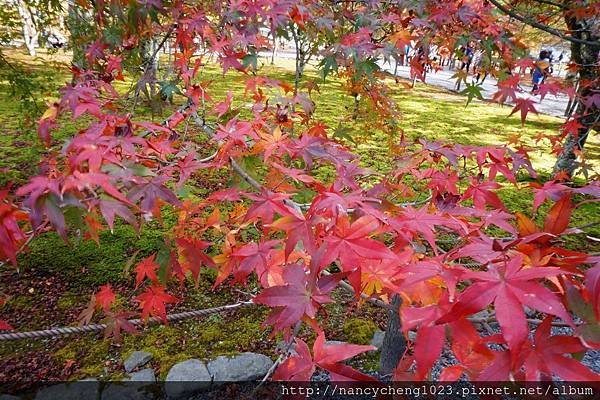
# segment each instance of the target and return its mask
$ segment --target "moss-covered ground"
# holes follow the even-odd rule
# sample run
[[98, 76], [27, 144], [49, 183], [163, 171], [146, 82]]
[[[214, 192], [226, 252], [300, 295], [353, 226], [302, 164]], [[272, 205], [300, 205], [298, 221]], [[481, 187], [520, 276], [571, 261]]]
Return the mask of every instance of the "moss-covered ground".
[[[164, 240], [164, 233], [176, 218], [167, 211], [162, 224], [155, 222], [144, 225], [138, 235], [131, 227], [117, 224], [113, 233], [105, 231], [100, 234], [100, 245], [74, 237], [69, 246], [53, 233], [46, 233], [35, 239], [19, 258], [20, 272], [0, 266], [1, 293], [10, 297], [0, 314], [20, 331], [73, 324], [78, 313], [85, 307], [90, 295], [100, 285], [111, 282], [122, 296], [121, 302], [134, 308], [131, 296], [132, 274], [124, 272], [124, 267], [133, 259], [138, 260], [159, 249]], [[141, 329], [140, 335], [126, 335], [120, 345], [103, 338], [101, 333], [38, 341], [0, 342], [0, 378], [21, 376], [25, 378], [35, 370], [38, 379], [72, 379], [88, 376], [117, 379], [122, 373], [121, 363], [133, 350], [148, 350], [154, 354], [152, 365], [162, 377], [173, 363], [191, 357], [206, 359], [242, 351], [257, 351], [274, 356], [277, 339], [270, 337], [270, 330], [261, 326], [267, 311], [260, 308], [245, 308], [226, 314]], [[557, 118], [535, 114], [522, 126], [518, 117], [507, 117], [511, 109], [494, 104], [475, 102], [465, 108], [465, 98], [441, 89], [419, 84], [410, 90], [388, 78], [401, 112], [399, 123], [407, 141], [420, 138], [478, 145], [505, 143], [517, 134], [526, 145], [536, 149], [532, 154], [535, 167], [547, 175], [554, 161], [547, 142], [535, 143], [537, 132], [556, 133], [561, 121]], [[315, 117], [334, 129], [341, 126], [355, 143], [347, 143], [363, 156], [363, 165], [383, 173], [390, 168], [390, 144], [399, 140], [398, 130], [392, 135], [382, 130], [366, 108], [356, 121], [351, 118], [354, 99], [346, 94], [340, 82], [332, 77], [323, 83], [310, 68], [303, 81], [316, 81], [320, 92], [312, 92], [313, 99], [317, 105]], [[40, 156], [47, 151], [37, 137], [33, 124], [24, 122], [23, 111], [6, 81], [0, 83], [0, 187], [9, 182], [21, 184], [37, 173]], [[385, 314], [369, 305], [347, 307], [354, 302], [344, 293], [334, 292], [339, 302], [327, 306], [329, 338], [366, 344], [375, 329], [384, 327]], [[15, 51], [8, 51], [11, 57], [26, 60], [26, 70], [39, 85], [36, 95], [49, 102], [54, 101], [58, 88], [70, 79], [65, 62], [69, 57], [59, 55], [32, 60]], [[211, 291], [214, 275], [204, 271], [197, 287], [190, 284], [180, 289], [183, 301], [172, 310], [190, 310], [231, 303], [243, 297], [231, 287]], [[242, 75], [233, 73], [223, 77], [217, 66], [207, 65], [201, 78], [210, 82], [209, 94], [219, 99], [230, 89], [236, 98], [234, 105], [244, 105]], [[507, 187], [499, 193], [510, 210], [531, 213], [532, 192]], [[215, 174], [197, 174], [195, 193], [201, 197], [217, 185], [226, 184], [232, 177], [226, 172]], [[65, 119], [53, 134], [54, 145], [50, 151], [59, 151], [62, 145], [78, 128], [77, 124]], [[578, 209], [573, 218], [573, 226], [583, 225], [598, 219], [598, 205], [586, 204]], [[293, 82], [293, 74], [283, 61], [279, 67], [263, 66], [270, 77]], [[138, 112], [157, 121], [163, 120], [174, 106], [166, 105], [162, 111], [152, 111], [143, 103], [138, 106]], [[600, 141], [594, 136], [586, 146], [587, 157], [597, 168], [600, 158]], [[581, 235], [573, 235], [569, 247], [598, 251], [598, 247]], [[365, 368], [374, 368], [377, 353], [362, 358]], [[130, 76], [117, 88], [123, 92], [131, 88]], [[600, 237], [600, 228], [590, 228], [587, 235]], [[549, 207], [543, 205], [536, 219], [542, 220]]]

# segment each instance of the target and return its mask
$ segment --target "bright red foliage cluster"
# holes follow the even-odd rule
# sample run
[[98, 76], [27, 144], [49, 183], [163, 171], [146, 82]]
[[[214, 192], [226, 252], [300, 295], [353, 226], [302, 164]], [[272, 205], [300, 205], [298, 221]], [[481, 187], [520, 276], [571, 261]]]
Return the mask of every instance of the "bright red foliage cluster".
[[[442, 380], [456, 380], [464, 373], [472, 380], [542, 379], [554, 374], [566, 380], [595, 380], [599, 377], [569, 355], [600, 348], [600, 258], [565, 248], [562, 236], [579, 233], [569, 226], [571, 214], [580, 204], [600, 198], [598, 182], [578, 188], [556, 181], [522, 184], [524, 174], [536, 178], [524, 146], [467, 146], [424, 141], [396, 143], [389, 173], [381, 174], [362, 169], [357, 155], [332, 138], [330, 129], [314, 119], [313, 84], [296, 87], [267, 77], [247, 75], [258, 52], [271, 44], [261, 29], [304, 36], [308, 42], [320, 43], [323, 74], [337, 72], [354, 92], [358, 90], [386, 124], [398, 116], [374, 61], [395, 56], [412, 39], [419, 45], [430, 43], [452, 50], [465, 34], [482, 41], [503, 59], [503, 70], [522, 67], [527, 59], [518, 57], [523, 47], [487, 1], [423, 1], [412, 7], [382, 1], [336, 2], [261, 0], [231, 0], [188, 4], [177, 1], [168, 6], [158, 1], [139, 3], [119, 45], [105, 43], [101, 35], [87, 48], [88, 70], [74, 70], [74, 84], [64, 86], [61, 99], [40, 119], [39, 134], [50, 145], [51, 131], [65, 116], [90, 122], [59, 153], [48, 158], [44, 171], [10, 196], [8, 191], [0, 192], [0, 258], [16, 263], [16, 255], [30, 236], [51, 226], [67, 241], [70, 236], [64, 213], [76, 210], [87, 237], [98, 240], [98, 230], [122, 220], [138, 228], [147, 220], [160, 218], [162, 206], [175, 207], [180, 219], [166, 242], [168, 257], [150, 256], [137, 264], [135, 282], [142, 319], [154, 315], [166, 320], [166, 306], [179, 300], [168, 292], [168, 282], [198, 279], [202, 265], [218, 271], [216, 286], [230, 281], [244, 285], [254, 273], [261, 287], [253, 301], [273, 309], [266, 323], [287, 334], [302, 320], [318, 333], [311, 352], [305, 342], [296, 338], [296, 352], [279, 367], [273, 378], [307, 380], [318, 366], [339, 379], [369, 379], [341, 362], [372, 347], [327, 344], [318, 317], [332, 290], [344, 279], [353, 287], [358, 301], [363, 296], [389, 301], [394, 294], [402, 295], [402, 331], [416, 330], [416, 338], [396, 369], [396, 379], [426, 379], [444, 347], [451, 349], [459, 363], [442, 371]], [[119, 108], [120, 97], [111, 82], [122, 77], [121, 59], [150, 33], [155, 34], [174, 30], [174, 68], [188, 102], [162, 124], [139, 120]], [[209, 84], [199, 79], [206, 56], [216, 56], [225, 73], [233, 69], [245, 74], [245, 111], [233, 108], [235, 99], [230, 92], [225, 99], [212, 98]], [[249, 185], [217, 191], [202, 200], [178, 195], [180, 189], [198, 170], [230, 167], [242, 175]], [[498, 196], [502, 180], [516, 187], [532, 187], [535, 194], [532, 213], [547, 201], [553, 205], [541, 226], [523, 214], [511, 214]], [[133, 313], [110, 310], [116, 296], [108, 284], [97, 292], [81, 320], [86, 324], [100, 310], [107, 318], [111, 335], [135, 329], [126, 321]], [[531, 100], [519, 98], [519, 76], [501, 75], [496, 101], [513, 101], [523, 120], [535, 108]], [[195, 125], [215, 143], [216, 155], [202, 159], [195, 141], [181, 135], [183, 123]], [[482, 310], [501, 327], [501, 334], [480, 336], [471, 318]], [[264, 183], [244, 173], [237, 161], [250, 155], [260, 159]], [[573, 327], [573, 336], [551, 336], [550, 324], [555, 319]], [[542, 94], [573, 93], [551, 82], [539, 89]], [[95, 6], [99, 32], [108, 17], [105, 3]], [[421, 78], [430, 60], [411, 63], [412, 74]], [[307, 204], [297, 202], [298, 193], [313, 195]], [[565, 124], [564, 133], [575, 129], [573, 119]], [[111, 5], [127, 9], [127, 2], [111, 1]], [[320, 179], [324, 171], [333, 172], [333, 179]], [[31, 231], [22, 223], [27, 214]], [[161, 23], [148, 15], [158, 13]]]

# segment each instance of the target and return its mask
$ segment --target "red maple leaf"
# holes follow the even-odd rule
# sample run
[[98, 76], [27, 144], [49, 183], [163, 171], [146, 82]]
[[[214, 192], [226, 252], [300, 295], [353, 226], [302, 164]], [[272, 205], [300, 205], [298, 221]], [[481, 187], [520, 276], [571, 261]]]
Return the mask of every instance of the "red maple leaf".
[[95, 300], [96, 308], [102, 308], [106, 312], [110, 311], [110, 307], [116, 299], [116, 296], [112, 289], [111, 284], [106, 284], [101, 287], [98, 293], [95, 294]]
[[318, 216], [314, 216], [307, 217], [302, 214], [294, 213], [293, 214], [279, 218], [268, 226], [276, 229], [285, 231], [287, 236], [285, 250], [285, 255], [286, 259], [296, 246], [300, 240], [308, 254], [312, 254], [315, 250], [315, 242], [313, 226], [323, 219]]
[[544, 222], [544, 230], [545, 232], [557, 235], [565, 231], [568, 226], [573, 209], [570, 193], [561, 198], [558, 202], [555, 203], [549, 212]]
[[309, 382], [315, 370], [315, 365], [307, 345], [302, 339], [296, 339], [294, 351], [296, 353], [288, 357], [277, 369], [273, 375], [272, 379], [278, 381], [294, 381]]
[[541, 83], [537, 92], [540, 96], [540, 101], [542, 101], [549, 93], [557, 97], [559, 93], [563, 92], [562, 86], [557, 82], [550, 82], [546, 83]]
[[584, 126], [580, 123], [578, 118], [572, 118], [570, 119], [564, 123], [561, 129], [564, 135], [566, 135], [570, 134], [576, 136], [577, 136], [578, 133], [580, 129], [584, 128]]
[[[317, 280], [316, 273], [306, 274], [305, 269], [301, 264], [297, 263], [286, 267], [283, 273], [283, 277], [286, 284], [267, 288], [254, 298], [254, 302], [267, 305], [276, 308], [267, 319], [266, 323], [272, 323], [278, 331], [292, 325], [305, 316], [311, 319], [315, 319], [317, 308], [332, 301], [328, 293], [335, 287], [335, 283], [343, 278], [344, 274], [333, 274]], [[313, 265], [313, 271], [317, 267]]]
[[139, 307], [142, 308], [142, 319], [146, 320], [150, 316], [160, 317], [166, 325], [168, 323], [167, 318], [165, 304], [174, 303], [179, 301], [177, 298], [165, 292], [164, 287], [158, 285], [154, 285], [147, 288], [145, 292], [137, 296], [135, 300], [139, 302]]
[[400, 289], [405, 289], [415, 284], [435, 277], [439, 277], [443, 279], [447, 287], [450, 298], [454, 298], [457, 284], [463, 274], [468, 270], [458, 265], [446, 265], [440, 261], [440, 257], [437, 257], [412, 263], [406, 267], [402, 268], [402, 272], [403, 280]]
[[533, 343], [529, 343], [523, 346], [518, 354], [518, 361], [517, 365], [523, 366], [525, 370], [524, 376], [526, 380], [530, 381], [549, 380], [555, 375], [566, 381], [582, 381], [595, 382], [600, 379], [600, 375], [596, 374], [586, 367], [579, 361], [573, 358], [565, 357], [565, 354], [582, 353], [587, 350], [578, 338], [572, 336], [562, 335], [551, 335], [552, 320], [552, 316], [547, 316], [542, 323], [537, 328], [533, 339]]
[[533, 99], [529, 98], [516, 98], [515, 101], [515, 105], [509, 116], [511, 116], [520, 110], [522, 125], [524, 125], [526, 118], [527, 114], [531, 111], [537, 114], [537, 110], [535, 109], [534, 104], [537, 104]]
[[359, 265], [362, 259], [371, 259], [375, 260], [392, 259], [396, 257], [394, 253], [389, 250], [385, 244], [376, 240], [369, 238], [369, 236], [378, 233], [381, 226], [380, 222], [371, 216], [367, 215], [363, 216], [352, 223], [346, 215], [338, 217], [335, 225], [330, 234], [323, 239], [327, 245], [327, 250], [324, 263], [328, 264], [337, 259], [341, 260], [342, 269], [351, 269]]
[[475, 178], [471, 178], [471, 183], [463, 195], [461, 200], [472, 198], [476, 208], [484, 210], [486, 205], [490, 205], [496, 209], [506, 211], [506, 208], [496, 193], [490, 190], [502, 187], [499, 183], [491, 181], [479, 182]]
[[417, 362], [416, 374], [410, 376], [410, 379], [422, 380], [427, 376], [428, 372], [439, 357], [443, 349], [445, 338], [445, 329], [443, 325], [436, 325], [435, 322], [441, 317], [447, 313], [451, 306], [447, 292], [437, 304], [420, 307], [401, 307], [402, 329], [406, 336], [409, 330], [417, 328], [417, 336], [415, 340], [415, 344], [414, 357]]
[[138, 288], [141, 283], [146, 277], [151, 280], [154, 284], [158, 283], [158, 279], [156, 275], [156, 270], [161, 267], [155, 261], [156, 254], [152, 254], [152, 255], [144, 259], [135, 267], [136, 275], [136, 288]]
[[134, 215], [127, 205], [117, 201], [105, 199], [100, 199], [99, 204], [100, 211], [102, 215], [106, 221], [112, 233], [113, 232], [115, 217], [118, 215], [125, 221], [131, 225], [137, 230], [138, 228], [138, 224]]
[[375, 378], [357, 371], [341, 362], [364, 352], [374, 350], [376, 347], [369, 345], [360, 345], [343, 343], [339, 344], [325, 344], [325, 334], [321, 331], [318, 335], [313, 346], [314, 359], [314, 363], [318, 366], [328, 371], [332, 381], [375, 381]]
[[279, 214], [281, 216], [286, 216], [293, 215], [294, 211], [285, 204], [285, 201], [289, 199], [290, 195], [288, 194], [277, 193], [266, 190], [263, 189], [258, 195], [252, 194], [247, 194], [247, 197], [255, 201], [254, 203], [248, 210], [244, 221], [250, 221], [260, 217], [265, 224], [271, 224], [275, 213]]
[[204, 241], [191, 238], [177, 238], [176, 242], [179, 252], [183, 259], [181, 265], [184, 271], [191, 271], [193, 279], [198, 279], [200, 270], [202, 264], [212, 268], [216, 267], [214, 261], [202, 251], [210, 246], [209, 242]]
[[523, 263], [523, 256], [519, 254], [506, 262], [490, 264], [487, 271], [472, 271], [464, 274], [462, 279], [471, 279], [475, 282], [462, 292], [448, 314], [438, 320], [437, 323], [447, 323], [482, 310], [493, 302], [495, 307], [496, 317], [502, 330], [503, 335], [511, 350], [517, 351], [526, 339], [529, 331], [523, 307], [524, 305], [544, 313], [555, 315], [572, 325], [572, 320], [563, 305], [551, 291], [539, 283], [532, 281], [541, 278], [549, 278], [565, 273], [560, 268], [546, 267], [541, 267], [522, 269]]
[[517, 91], [520, 91], [518, 84], [520, 79], [518, 75], [511, 75], [504, 80], [497, 83], [498, 91], [494, 93], [492, 97], [492, 101], [497, 102], [503, 104], [508, 100], [512, 100], [516, 101], [518, 99], [517, 95]]
[[135, 325], [129, 321], [129, 318], [132, 318], [135, 314], [131, 312], [124, 311], [117, 313], [109, 313], [107, 317], [102, 322], [106, 324], [107, 326], [105, 330], [105, 337], [113, 337], [116, 343], [121, 343], [121, 330], [131, 334], [137, 334], [138, 332]]
[[585, 285], [590, 295], [593, 308], [596, 318], [600, 320], [600, 263], [594, 267], [587, 270], [585, 274]]
[[27, 218], [25, 213], [19, 210], [17, 206], [7, 199], [8, 195], [8, 190], [2, 190], [0, 193], [0, 260], [4, 260], [8, 259], [13, 265], [17, 266], [17, 254], [21, 245], [25, 240], [25, 235], [20, 226], [19, 222]]
[[230, 108], [232, 103], [233, 98], [233, 94], [232, 91], [228, 91], [226, 96], [226, 100], [215, 105], [212, 110], [211, 113], [216, 114], [218, 118], [222, 117]]
[[9, 324], [5, 321], [4, 320], [0, 320], [0, 330], [6, 330], [10, 331], [15, 329]]
[[273, 248], [279, 245], [280, 241], [278, 240], [272, 240], [268, 241], [258, 243], [252, 242], [232, 252], [229, 257], [234, 258], [239, 262], [238, 266], [233, 272], [235, 279], [239, 282], [241, 282], [251, 273], [255, 271], [261, 281], [264, 274], [268, 272], [271, 259], [271, 252]]
[[286, 359], [278, 368], [273, 376], [273, 380], [296, 381], [302, 381], [306, 382], [310, 380], [317, 366], [329, 372], [332, 381], [376, 381], [373, 377], [362, 373], [341, 362], [367, 351], [374, 350], [376, 347], [369, 345], [360, 345], [344, 343], [330, 344], [326, 343], [324, 332], [320, 331], [313, 345], [314, 361], [311, 356], [308, 347], [304, 341], [300, 339], [296, 339], [296, 346], [294, 350], [294, 354]]
[[196, 152], [192, 152], [187, 154], [185, 158], [181, 159], [177, 162], [176, 168], [179, 173], [179, 179], [176, 185], [177, 188], [181, 188], [186, 181], [197, 171], [201, 168], [206, 167], [207, 164], [201, 162], [197, 160], [197, 156]]
[[220, 55], [220, 60], [223, 70], [224, 75], [231, 67], [241, 72], [247, 73], [242, 64], [238, 61], [243, 58], [246, 54], [242, 51], [235, 52], [228, 48], [225, 48], [221, 56]]
[[[490, 370], [495, 368], [494, 364], [498, 363], [498, 358], [507, 355], [507, 351], [492, 351], [487, 345], [494, 339], [498, 339], [498, 335], [482, 338], [472, 324], [472, 323], [465, 319], [461, 319], [450, 324], [449, 325], [452, 340], [451, 347], [455, 357], [459, 362], [458, 364], [445, 368], [440, 375], [440, 381], [455, 381], [459, 379], [464, 372], [470, 379], [476, 379], [483, 373], [489, 373]], [[508, 363], [500, 362], [498, 366], [505, 366], [504, 370], [501, 375], [505, 376], [497, 381], [508, 379], [509, 373]]]
[[437, 247], [435, 241], [435, 232], [436, 226], [444, 226], [461, 233], [466, 233], [466, 226], [455, 219], [449, 218], [430, 211], [428, 206], [424, 206], [417, 210], [413, 206], [408, 206], [403, 209], [401, 214], [390, 222], [391, 226], [400, 233], [406, 232], [410, 235], [421, 234], [434, 250], [437, 254]]
[[566, 192], [571, 189], [567, 186], [562, 184], [554, 181], [545, 182], [543, 186], [536, 182], [529, 184], [533, 189], [534, 194], [533, 209], [534, 214], [539, 206], [547, 199], [558, 201], [562, 196]]

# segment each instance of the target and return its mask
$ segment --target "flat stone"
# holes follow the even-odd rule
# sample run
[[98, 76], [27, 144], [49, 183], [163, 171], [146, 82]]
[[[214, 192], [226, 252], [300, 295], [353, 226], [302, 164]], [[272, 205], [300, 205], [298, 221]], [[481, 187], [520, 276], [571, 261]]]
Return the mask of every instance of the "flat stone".
[[21, 400], [21, 398], [13, 395], [6, 394], [2, 394], [1, 396], [0, 394], [0, 400]]
[[126, 372], [132, 372], [134, 369], [142, 366], [149, 362], [153, 357], [151, 353], [143, 351], [134, 351], [128, 358], [124, 363], [124, 368]]
[[176, 364], [170, 369], [165, 380], [164, 388], [166, 393], [169, 398], [179, 398], [187, 395], [210, 387], [212, 383], [212, 378], [205, 364], [196, 359], [191, 359]]
[[155, 374], [153, 369], [149, 368], [148, 368], [135, 372], [131, 373], [129, 377], [128, 381], [135, 382], [155, 382], [156, 380]]
[[98, 399], [100, 385], [99, 381], [92, 379], [88, 379], [80, 381], [60, 384], [47, 387], [39, 390], [35, 397], [35, 400], [53, 400], [57, 399], [64, 400], [71, 400], [88, 399], [93, 400]]
[[378, 349], [379, 349], [383, 346], [383, 342], [385, 334], [385, 331], [377, 330], [374, 334], [370, 342], [370, 344], [374, 346]]
[[247, 352], [233, 357], [220, 356], [209, 362], [207, 366], [210, 374], [212, 375], [214, 382], [231, 382], [250, 381], [263, 378], [274, 363], [269, 357], [261, 354]]

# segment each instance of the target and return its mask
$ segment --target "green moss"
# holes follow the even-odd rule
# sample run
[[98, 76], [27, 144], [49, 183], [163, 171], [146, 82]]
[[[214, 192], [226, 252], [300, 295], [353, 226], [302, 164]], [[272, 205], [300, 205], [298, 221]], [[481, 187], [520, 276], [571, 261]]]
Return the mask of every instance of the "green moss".
[[370, 352], [363, 353], [350, 360], [348, 363], [350, 366], [358, 369], [365, 372], [373, 372], [379, 370], [380, 358], [380, 351], [368, 351]]
[[67, 291], [61, 295], [57, 302], [57, 307], [61, 310], [71, 310], [84, 302], [87, 301], [85, 297], [78, 293], [75, 293], [71, 291]]
[[360, 344], [369, 344], [374, 334], [377, 329], [377, 325], [372, 321], [361, 318], [352, 318], [347, 320], [344, 324], [342, 329], [347, 341], [351, 343]]
[[[54, 351], [53, 357], [60, 366], [68, 360], [76, 360], [80, 373], [70, 378], [75, 379], [92, 376], [104, 379], [116, 379], [122, 375], [121, 363], [137, 350], [149, 351], [153, 356], [151, 364], [158, 368], [160, 377], [164, 379], [168, 371], [175, 363], [192, 358], [197, 358], [207, 361], [221, 355], [234, 355], [244, 351], [253, 351], [256, 345], [266, 344], [267, 349], [274, 349], [274, 344], [269, 339], [267, 331], [260, 326], [265, 317], [265, 309], [249, 309], [243, 315], [231, 316], [214, 316], [197, 320], [187, 320], [178, 324], [149, 326], [136, 335], [124, 334], [122, 343], [114, 347], [111, 339], [97, 339], [91, 335], [80, 335]], [[261, 350], [268, 355], [269, 351]]]
[[109, 339], [96, 339], [90, 335], [86, 336], [80, 336], [69, 342], [63, 347], [55, 351], [53, 355], [56, 361], [62, 365], [69, 360], [74, 360], [79, 367], [79, 373], [71, 377], [73, 379], [84, 377], [89, 377], [114, 379], [118, 379], [122, 374], [118, 371], [112, 371], [109, 367], [113, 362], [113, 358], [111, 350], [112, 341]]
[[116, 225], [113, 233], [106, 231], [100, 232], [100, 247], [93, 241], [75, 241], [70, 245], [66, 244], [56, 233], [48, 233], [41, 235], [31, 242], [28, 251], [21, 254], [19, 258], [20, 267], [25, 270], [30, 269], [56, 274], [60, 274], [75, 287], [96, 287], [110, 282], [114, 283], [124, 281], [123, 268], [135, 251], [140, 250], [138, 257], [144, 257], [157, 250], [164, 239], [163, 229], [156, 226], [143, 229], [139, 236], [131, 226]]
[[252, 348], [258, 343], [268, 342], [268, 335], [260, 325], [264, 318], [264, 312], [255, 313], [250, 311], [248, 315], [244, 315], [233, 320], [224, 318], [212, 318], [200, 320], [190, 320], [180, 324], [167, 326], [158, 326], [147, 329], [140, 336], [127, 335], [124, 340], [122, 351], [123, 359], [136, 350], [144, 350], [153, 354], [153, 362], [159, 367], [160, 375], [164, 379], [171, 366], [178, 362], [191, 358], [198, 358], [204, 360], [212, 359], [220, 355], [234, 355]]
[[29, 294], [25, 294], [17, 296], [11, 297], [6, 304], [5, 307], [9, 307], [16, 310], [25, 310], [29, 309], [34, 306], [36, 300], [34, 295]]

